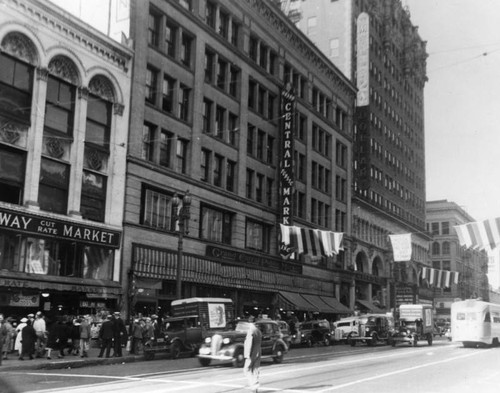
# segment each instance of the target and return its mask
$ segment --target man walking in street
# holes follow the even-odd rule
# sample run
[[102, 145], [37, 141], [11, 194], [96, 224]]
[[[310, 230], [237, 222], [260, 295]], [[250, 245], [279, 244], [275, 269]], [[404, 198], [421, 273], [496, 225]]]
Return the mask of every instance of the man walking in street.
[[113, 320], [113, 327], [114, 349], [114, 357], [123, 357], [122, 351], [122, 347], [124, 340], [128, 337], [126, 327], [124, 322], [120, 316], [120, 312], [115, 312]]
[[248, 387], [252, 392], [257, 393], [260, 385], [259, 382], [260, 367], [262, 334], [260, 330], [255, 326], [253, 317], [249, 317], [249, 326], [244, 344], [244, 358], [245, 356], [244, 373], [248, 382]]

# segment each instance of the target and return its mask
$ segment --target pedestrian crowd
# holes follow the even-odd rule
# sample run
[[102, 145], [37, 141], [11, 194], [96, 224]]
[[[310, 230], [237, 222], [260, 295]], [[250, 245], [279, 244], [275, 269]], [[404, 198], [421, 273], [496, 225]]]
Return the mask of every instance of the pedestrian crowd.
[[51, 359], [53, 351], [57, 358], [63, 358], [69, 354], [87, 358], [92, 338], [98, 339], [100, 348], [99, 357], [123, 357], [123, 347], [131, 354], [140, 354], [145, 343], [152, 339], [159, 337], [161, 333], [161, 324], [157, 315], [152, 315], [148, 317], [139, 316], [132, 318], [127, 326], [118, 311], [105, 315], [103, 323], [95, 323], [93, 317], [89, 315], [77, 316], [60, 316], [48, 321], [41, 311], [31, 313], [18, 320], [12, 317], [5, 318], [0, 312], [0, 365], [11, 356], [20, 360], [39, 358]]

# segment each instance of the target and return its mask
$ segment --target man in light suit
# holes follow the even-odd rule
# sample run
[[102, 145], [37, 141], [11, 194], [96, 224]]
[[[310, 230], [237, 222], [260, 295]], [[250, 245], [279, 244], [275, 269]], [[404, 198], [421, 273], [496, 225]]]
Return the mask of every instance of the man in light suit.
[[249, 326], [244, 344], [244, 358], [245, 356], [244, 373], [248, 382], [248, 388], [253, 392], [257, 393], [260, 385], [259, 381], [261, 354], [261, 349], [262, 335], [261, 331], [257, 328], [253, 322], [255, 318], [251, 317], [249, 319]]

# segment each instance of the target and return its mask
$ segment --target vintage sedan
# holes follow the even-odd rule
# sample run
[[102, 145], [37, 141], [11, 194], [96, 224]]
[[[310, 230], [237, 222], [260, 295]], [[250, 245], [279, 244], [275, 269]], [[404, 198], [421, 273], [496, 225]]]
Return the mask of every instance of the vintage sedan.
[[[199, 361], [202, 366], [209, 366], [212, 361], [225, 362], [232, 362], [235, 367], [243, 367], [245, 361], [244, 356], [244, 344], [249, 324], [245, 321], [240, 321], [236, 325], [234, 330], [225, 330], [216, 332], [212, 335], [206, 338], [204, 342], [199, 349], [198, 356]], [[283, 335], [277, 322], [269, 319], [262, 319], [253, 323], [259, 328], [262, 333], [262, 359], [271, 359], [276, 363], [281, 363], [288, 348], [283, 339]]]

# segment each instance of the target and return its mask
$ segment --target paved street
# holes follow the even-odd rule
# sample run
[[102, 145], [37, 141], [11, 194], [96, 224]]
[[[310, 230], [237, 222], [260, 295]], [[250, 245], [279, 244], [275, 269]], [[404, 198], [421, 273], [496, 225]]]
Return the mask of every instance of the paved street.
[[[423, 344], [416, 348], [403, 345], [394, 348], [382, 345], [372, 348], [364, 346], [351, 347], [342, 344], [328, 347], [300, 348], [292, 349], [287, 355], [283, 364], [277, 365], [269, 361], [264, 362], [261, 371], [261, 392], [307, 392], [322, 393], [339, 391], [361, 393], [365, 392], [446, 393], [451, 392], [458, 393], [479, 390], [483, 393], [497, 392], [497, 381], [500, 376], [497, 366], [500, 362], [500, 349], [467, 349], [439, 338], [432, 347]], [[163, 359], [148, 362], [142, 361], [129, 362], [130, 358], [123, 358], [124, 362], [110, 365], [91, 365], [87, 367], [53, 370], [26, 370], [11, 368], [0, 375], [16, 387], [18, 392], [67, 392], [70, 386], [72, 393], [101, 392], [181, 392], [217, 393], [244, 392], [246, 382], [241, 369], [224, 364], [202, 369], [195, 358], [186, 358], [177, 360]]]

